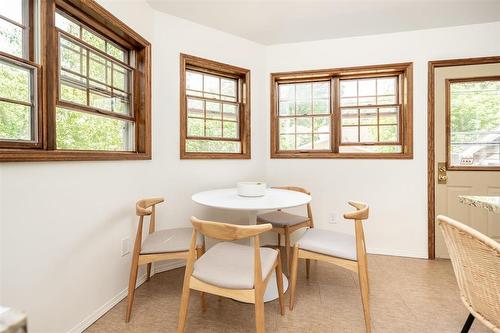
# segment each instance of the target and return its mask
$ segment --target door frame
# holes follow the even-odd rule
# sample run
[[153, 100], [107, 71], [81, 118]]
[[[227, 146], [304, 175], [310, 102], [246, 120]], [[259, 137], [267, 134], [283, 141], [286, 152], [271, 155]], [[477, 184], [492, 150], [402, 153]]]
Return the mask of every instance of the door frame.
[[435, 69], [441, 67], [447, 67], [469, 65], [474, 65], [496, 63], [500, 63], [500, 56], [491, 56], [487, 57], [456, 59], [429, 61], [428, 64], [428, 119], [427, 123], [428, 127], [428, 166], [427, 170], [428, 176], [428, 259], [435, 259], [435, 169], [434, 120], [435, 113], [434, 106], [435, 98], [434, 94], [435, 82]]

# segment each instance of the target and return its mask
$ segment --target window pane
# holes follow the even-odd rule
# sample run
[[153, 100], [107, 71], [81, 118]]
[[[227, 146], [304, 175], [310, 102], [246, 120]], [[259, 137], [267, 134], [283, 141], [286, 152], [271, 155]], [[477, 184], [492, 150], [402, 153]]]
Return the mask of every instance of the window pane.
[[[114, 64], [113, 65], [113, 87], [123, 91], [128, 92], [129, 90], [129, 86], [128, 82], [129, 78], [129, 72], [124, 68], [118, 65]], [[106, 62], [109, 66], [110, 62]]]
[[370, 97], [359, 97], [358, 100], [358, 105], [375, 105], [377, 100], [378, 99], [374, 96]]
[[361, 126], [360, 129], [360, 142], [378, 142], [377, 126]]
[[388, 78], [381, 78], [377, 79], [377, 95], [395, 95], [396, 93], [396, 86], [397, 82], [396, 78], [392, 77]]
[[221, 104], [216, 102], [208, 102], [207, 100], [206, 105], [206, 118], [213, 119], [221, 119], [222, 117], [221, 108]]
[[55, 18], [55, 23], [56, 27], [76, 37], [80, 37], [80, 25], [70, 20], [64, 16], [59, 13], [56, 13]]
[[74, 85], [62, 83], [60, 86], [60, 99], [66, 101], [79, 104], [83, 104], [86, 105], [87, 103], [87, 97], [86, 90], [83, 88], [76, 85]]
[[340, 146], [339, 148], [339, 152], [342, 153], [401, 153], [401, 146], [395, 145], [391, 146], [389, 145], [387, 146]]
[[205, 131], [204, 126], [205, 128], [205, 123], [203, 119], [188, 118], [187, 121], [187, 135], [190, 136], [205, 136]]
[[236, 105], [232, 104], [223, 104], [223, 116], [224, 120], [232, 120], [237, 121], [238, 119], [238, 108]]
[[377, 109], [361, 109], [360, 112], [360, 124], [362, 125], [366, 125], [377, 124]]
[[206, 136], [209, 137], [222, 137], [222, 121], [214, 120], [206, 120]]
[[295, 99], [295, 85], [293, 84], [280, 84], [279, 87], [279, 100], [282, 101], [294, 101]]
[[313, 113], [316, 114], [329, 114], [330, 112], [329, 99], [321, 99], [317, 100], [314, 100], [313, 105]]
[[30, 103], [31, 99], [31, 71], [25, 68], [19, 67], [5, 61], [0, 60], [0, 97], [1, 97], [23, 102]]
[[186, 152], [199, 152], [222, 153], [241, 153], [241, 143], [236, 141], [226, 141], [204, 140], [194, 140], [190, 139], [186, 141]]
[[500, 166], [500, 80], [494, 80], [488, 81], [459, 82], [452, 82], [450, 86], [450, 114], [451, 118], [450, 125], [450, 163], [454, 166]]
[[302, 83], [300, 84], [296, 84], [296, 100], [311, 100], [312, 98], [312, 84], [310, 83]]
[[357, 95], [357, 80], [341, 80], [340, 83], [340, 96], [343, 97], [356, 97]]
[[[208, 75], [203, 75], [204, 77], [204, 84], [203, 91], [206, 92], [219, 95], [220, 91], [220, 81], [218, 77], [216, 77]], [[217, 98], [217, 96], [211, 96], [209, 97], [216, 98]]]
[[398, 140], [398, 126], [391, 125], [389, 126], [380, 126], [379, 129], [379, 136], [380, 134], [379, 141], [382, 142], [397, 142]]
[[314, 140], [313, 145], [314, 145], [313, 149], [316, 150], [327, 150], [331, 149], [330, 140], [330, 135], [328, 134], [315, 134], [314, 136]]
[[358, 105], [358, 99], [356, 98], [341, 98], [340, 103], [341, 106], [354, 106]]
[[361, 96], [375, 96], [376, 94], [376, 80], [374, 79], [362, 79], [358, 80], [358, 95]]
[[61, 37], [60, 42], [60, 63], [61, 67], [70, 71], [78, 73], [86, 76], [87, 54], [86, 50], [82, 48], [77, 44]]
[[23, 5], [22, 0], [9, 0], [5, 1], [2, 1], [2, 5], [0, 7], [0, 15], [1, 15], [10, 19], [14, 21], [22, 24], [23, 18], [22, 20], [23, 14]]
[[89, 95], [90, 101], [90, 106], [109, 111], [113, 110], [112, 109], [112, 98], [108, 95], [102, 94], [98, 92], [94, 91], [90, 91]]
[[315, 82], [317, 83], [313, 83], [313, 98], [316, 99], [328, 98], [330, 94], [329, 93], [330, 86], [329, 82]]
[[358, 127], [352, 126], [347, 127], [343, 126], [341, 132], [342, 137], [341, 138], [341, 142], [345, 143], [358, 142]]
[[279, 120], [279, 133], [295, 133], [295, 118], [282, 118], [280, 119]]
[[86, 29], [82, 29], [82, 40], [98, 49], [102, 50], [102, 51], [106, 52], [106, 44], [105, 40], [101, 38], [92, 32]]
[[312, 133], [312, 118], [296, 118], [296, 132], [299, 133]]
[[280, 102], [279, 105], [279, 115], [295, 115], [295, 103], [293, 102]]
[[58, 149], [83, 150], [131, 151], [135, 150], [134, 143], [134, 126], [133, 122], [124, 120], [93, 115], [88, 113], [80, 112], [57, 108], [56, 115], [56, 140]]
[[397, 108], [380, 108], [379, 111], [379, 120], [380, 124], [398, 124], [399, 122], [399, 113]]
[[193, 99], [189, 99], [189, 97], [187, 101], [188, 117], [204, 117], [203, 101], [201, 100]]
[[31, 130], [32, 126], [31, 121], [31, 107], [27, 106], [0, 101], [0, 139], [5, 140], [32, 140]]
[[236, 97], [236, 82], [235, 80], [225, 79], [221, 79], [221, 94], [228, 96]]
[[312, 112], [312, 108], [311, 101], [297, 101], [296, 104], [296, 114], [298, 115], [302, 115], [311, 114]]
[[202, 74], [188, 71], [186, 73], [186, 88], [189, 90], [193, 90], [202, 91], [203, 83], [203, 78]]
[[108, 42], [107, 41], [107, 46], [106, 44], [107, 49], [106, 53], [113, 57], [124, 62], [126, 62], [126, 52], [123, 50], [113, 45], [112, 43]]
[[314, 132], [317, 133], [329, 133], [330, 131], [330, 117], [314, 117]]
[[224, 121], [223, 124], [223, 137], [228, 138], [237, 138], [239, 137], [238, 128], [238, 123], [234, 122]]
[[295, 150], [295, 135], [291, 134], [280, 134], [280, 137], [279, 150]]
[[358, 125], [358, 110], [356, 109], [346, 109], [342, 110], [342, 125]]
[[15, 25], [0, 18], [0, 51], [19, 57], [23, 57], [23, 29]]
[[379, 105], [386, 104], [396, 104], [396, 96], [378, 96], [377, 99], [376, 103]]
[[297, 150], [308, 150], [312, 149], [312, 134], [298, 134], [296, 140], [297, 140], [296, 144], [297, 146]]

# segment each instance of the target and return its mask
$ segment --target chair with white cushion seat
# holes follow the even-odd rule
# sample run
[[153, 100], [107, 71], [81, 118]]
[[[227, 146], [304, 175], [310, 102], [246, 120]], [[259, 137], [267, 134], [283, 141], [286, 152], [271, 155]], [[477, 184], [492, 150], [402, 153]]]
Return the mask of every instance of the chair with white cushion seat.
[[[174, 259], [187, 259], [189, 253], [189, 249], [192, 233], [192, 228], [183, 228], [167, 229], [155, 231], [156, 225], [156, 205], [163, 202], [164, 198], [140, 199], [136, 204], [136, 213], [139, 218], [138, 227], [134, 247], [130, 275], [128, 293], [128, 302], [125, 321], [129, 322], [130, 320], [135, 291], [138, 269], [139, 265], [147, 264], [147, 280], [150, 279], [152, 262]], [[150, 216], [149, 227], [149, 232], [143, 242], [142, 235], [144, 216]], [[198, 256], [204, 252], [204, 239], [200, 236], [197, 240], [196, 244]]]
[[[291, 261], [291, 257], [290, 253], [291, 249], [290, 240], [291, 234], [295, 231], [302, 228], [314, 228], [311, 206], [309, 202], [307, 205], [307, 216], [296, 215], [285, 212], [281, 210], [274, 211], [258, 215], [257, 220], [257, 224], [269, 223], [273, 226], [272, 231], [277, 233], [278, 239], [278, 247], [281, 247], [281, 235], [285, 235], [285, 250], [287, 267], [287, 272], [290, 272]], [[272, 187], [275, 189], [281, 189], [300, 192], [310, 195], [310, 192], [303, 188], [292, 186], [283, 186], [281, 187]], [[306, 262], [306, 271], [308, 277], [309, 275], [309, 266], [310, 268], [309, 259]]]
[[[270, 224], [245, 226], [200, 220], [192, 216], [191, 221], [194, 227], [192, 234], [191, 246], [185, 272], [181, 305], [179, 314], [178, 333], [184, 332], [191, 289], [234, 299], [243, 302], [255, 304], [256, 329], [257, 333], [264, 333], [264, 291], [274, 270], [276, 277], [279, 295], [280, 313], [284, 315], [283, 286], [281, 264], [279, 250], [260, 247], [259, 235], [273, 228]], [[222, 241], [212, 247], [196, 260], [195, 246], [196, 240], [199, 234]], [[253, 237], [253, 246], [235, 244], [230, 241], [242, 239]]]
[[297, 276], [298, 258], [313, 259], [323, 261], [334, 264], [358, 273], [365, 321], [366, 332], [371, 332], [371, 323], [369, 305], [369, 288], [366, 249], [362, 221], [367, 219], [369, 214], [369, 208], [366, 204], [352, 201], [348, 203], [357, 209], [356, 211], [344, 214], [344, 219], [355, 220], [355, 235], [350, 235], [331, 231], [316, 229], [308, 229], [300, 239], [296, 243], [293, 250], [293, 258], [291, 268], [291, 279], [290, 310], [292, 310], [295, 302], [295, 296]]

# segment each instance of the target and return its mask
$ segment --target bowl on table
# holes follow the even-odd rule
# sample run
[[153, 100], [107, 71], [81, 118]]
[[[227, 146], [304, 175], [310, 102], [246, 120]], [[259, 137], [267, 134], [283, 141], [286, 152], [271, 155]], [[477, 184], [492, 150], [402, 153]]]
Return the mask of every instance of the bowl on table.
[[262, 182], [238, 182], [237, 185], [237, 191], [238, 195], [246, 197], [257, 197], [264, 196], [266, 192], [266, 183]]

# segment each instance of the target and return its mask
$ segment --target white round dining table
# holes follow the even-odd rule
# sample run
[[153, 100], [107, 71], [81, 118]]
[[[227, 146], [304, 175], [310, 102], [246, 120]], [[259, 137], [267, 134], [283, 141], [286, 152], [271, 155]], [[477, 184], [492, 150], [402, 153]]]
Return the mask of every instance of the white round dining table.
[[[301, 192], [279, 189], [267, 188], [264, 196], [256, 197], [244, 197], [237, 194], [237, 188], [225, 188], [200, 192], [192, 195], [192, 200], [201, 205], [209, 207], [222, 209], [246, 211], [248, 215], [248, 220], [250, 225], [256, 224], [258, 211], [265, 210], [272, 210], [290, 208], [308, 204], [311, 200], [311, 196]], [[267, 302], [278, 298], [278, 293], [275, 274], [272, 274], [264, 295], [264, 301]], [[288, 278], [283, 274], [283, 282], [284, 292], [288, 289]]]

